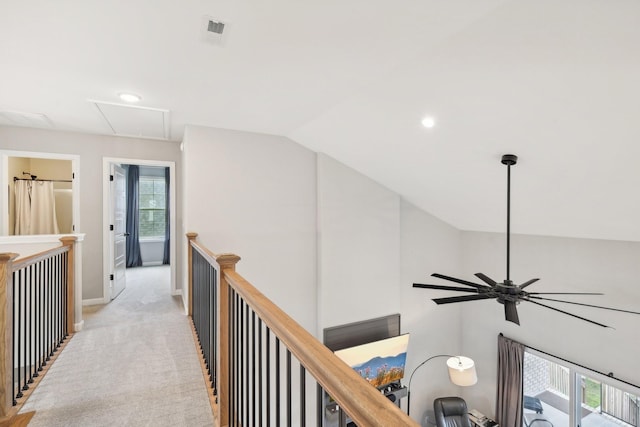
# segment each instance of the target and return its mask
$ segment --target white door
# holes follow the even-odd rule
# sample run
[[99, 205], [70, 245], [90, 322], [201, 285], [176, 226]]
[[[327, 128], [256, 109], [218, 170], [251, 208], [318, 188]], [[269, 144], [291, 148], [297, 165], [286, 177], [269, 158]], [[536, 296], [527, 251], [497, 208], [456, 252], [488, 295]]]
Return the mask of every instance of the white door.
[[113, 279], [111, 282], [111, 300], [115, 299], [124, 289], [126, 285], [126, 182], [125, 169], [118, 165], [111, 164], [111, 173], [113, 180], [111, 183], [111, 223], [114, 229], [111, 233], [112, 247], [112, 271]]

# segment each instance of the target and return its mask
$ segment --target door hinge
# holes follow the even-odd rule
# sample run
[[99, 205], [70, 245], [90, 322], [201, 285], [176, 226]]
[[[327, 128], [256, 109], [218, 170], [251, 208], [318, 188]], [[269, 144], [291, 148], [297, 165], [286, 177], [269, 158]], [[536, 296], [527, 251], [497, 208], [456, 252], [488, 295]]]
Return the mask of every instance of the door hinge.
[[110, 231], [113, 231], [114, 229], [114, 225], [110, 225], [109, 228]]
[[112, 274], [110, 274], [109, 279], [111, 281], [115, 280], [114, 279], [114, 275]]
[[75, 225], [72, 225], [72, 231], [75, 231]]
[[75, 179], [75, 173], [72, 173], [72, 179]]
[[110, 181], [114, 181], [114, 175], [110, 175]]

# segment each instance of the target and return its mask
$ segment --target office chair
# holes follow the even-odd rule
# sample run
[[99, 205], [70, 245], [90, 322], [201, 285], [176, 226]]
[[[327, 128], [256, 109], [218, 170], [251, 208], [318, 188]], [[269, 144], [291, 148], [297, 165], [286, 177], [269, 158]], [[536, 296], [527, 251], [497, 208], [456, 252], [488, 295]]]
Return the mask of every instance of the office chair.
[[436, 423], [437, 427], [471, 427], [470, 418], [469, 420], [466, 402], [461, 397], [443, 397], [434, 399], [434, 410]]

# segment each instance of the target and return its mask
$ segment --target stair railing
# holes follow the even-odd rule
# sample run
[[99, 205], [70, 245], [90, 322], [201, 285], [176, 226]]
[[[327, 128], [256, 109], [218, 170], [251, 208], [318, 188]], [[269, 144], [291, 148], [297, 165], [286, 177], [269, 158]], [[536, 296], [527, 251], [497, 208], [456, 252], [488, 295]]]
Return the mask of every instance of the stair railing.
[[[231, 254], [215, 254], [196, 241], [197, 233], [188, 233], [189, 294], [187, 305], [201, 349], [214, 403], [214, 414], [218, 426], [305, 426], [309, 424], [319, 427], [324, 425], [324, 417], [333, 416], [342, 427], [348, 418], [360, 426], [418, 426], [415, 422], [283, 311], [234, 270], [241, 257]], [[336, 404], [326, 405], [328, 401], [337, 404], [338, 414], [327, 414], [327, 407], [336, 408]], [[315, 398], [306, 398], [316, 390]]]
[[17, 412], [16, 405], [21, 405], [42, 377], [43, 372], [67, 337], [74, 332], [74, 248], [76, 237], [68, 236], [60, 239], [62, 246], [20, 259], [16, 253], [0, 253], [0, 421], [9, 418]]

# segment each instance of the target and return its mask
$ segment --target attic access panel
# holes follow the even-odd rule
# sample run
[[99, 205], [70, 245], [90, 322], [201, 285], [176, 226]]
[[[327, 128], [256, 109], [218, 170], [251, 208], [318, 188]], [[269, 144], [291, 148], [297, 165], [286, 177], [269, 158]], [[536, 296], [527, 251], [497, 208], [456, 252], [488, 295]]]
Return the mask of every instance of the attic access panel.
[[168, 140], [170, 136], [169, 110], [148, 107], [134, 106], [100, 101], [90, 100], [96, 107], [108, 126], [115, 135], [124, 136], [157, 139]]

